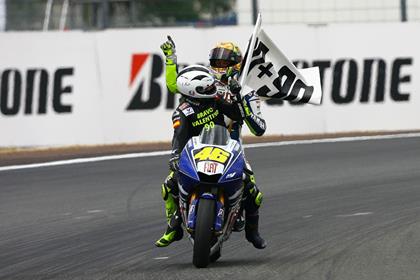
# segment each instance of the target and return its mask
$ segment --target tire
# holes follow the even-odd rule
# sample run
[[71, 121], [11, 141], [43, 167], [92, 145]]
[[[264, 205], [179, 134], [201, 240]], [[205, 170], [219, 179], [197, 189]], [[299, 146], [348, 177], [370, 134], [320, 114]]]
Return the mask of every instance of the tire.
[[215, 200], [201, 199], [198, 204], [196, 222], [195, 235], [194, 239], [193, 260], [193, 264], [198, 268], [203, 268], [207, 267], [210, 261], [210, 254], [211, 244], [213, 233], [212, 228], [214, 223], [215, 217]]

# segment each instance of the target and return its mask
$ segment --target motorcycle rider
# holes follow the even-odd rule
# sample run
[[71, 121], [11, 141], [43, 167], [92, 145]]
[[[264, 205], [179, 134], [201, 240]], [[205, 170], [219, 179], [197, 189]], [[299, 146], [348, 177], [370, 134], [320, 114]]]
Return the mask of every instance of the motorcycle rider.
[[162, 186], [162, 196], [165, 202], [166, 214], [168, 222], [168, 226], [165, 234], [154, 244], [159, 247], [164, 247], [177, 240], [181, 239], [183, 234], [180, 224], [180, 218], [177, 213], [178, 207], [178, 191], [176, 173], [179, 168], [179, 158], [183, 148], [190, 138], [194, 136], [198, 136], [203, 128], [216, 125], [221, 125], [226, 127], [225, 116], [238, 121], [242, 119], [238, 104], [226, 102], [224, 99], [216, 98], [218, 94], [216, 84], [217, 82], [211, 69], [200, 65], [193, 65], [183, 69], [178, 75], [177, 84], [178, 91], [182, 94], [183, 98], [180, 104], [173, 113], [172, 118], [174, 133], [172, 141], [172, 152], [169, 162], [170, 174], [167, 178]]
[[[219, 80], [229, 85], [230, 91], [233, 93], [224, 96], [224, 101], [232, 100], [236, 103], [242, 118], [240, 119], [230, 119], [228, 126], [231, 132], [231, 137], [236, 140], [241, 141], [241, 129], [244, 120], [253, 135], [260, 136], [265, 132], [265, 122], [261, 115], [259, 98], [252, 90], [245, 94], [243, 98], [237, 98], [240, 94], [241, 88], [237, 81], [239, 71], [242, 60], [242, 56], [238, 47], [230, 42], [217, 44], [211, 51], [209, 58], [211, 67], [217, 74]], [[253, 172], [248, 162], [246, 161], [245, 177], [244, 182], [245, 188], [244, 192], [243, 207], [246, 213], [245, 224], [246, 239], [259, 249], [266, 248], [266, 242], [261, 237], [258, 231], [259, 214], [258, 210], [261, 204], [263, 196], [256, 184]], [[168, 221], [168, 228], [164, 235], [156, 243], [157, 246], [168, 246], [172, 241], [179, 240], [182, 236], [182, 230], [171, 228], [171, 218], [176, 211], [177, 207], [176, 203], [177, 195], [172, 190], [172, 197], [170, 194], [172, 189], [176, 189], [176, 181], [172, 171], [162, 186], [162, 194], [165, 201], [166, 209], [166, 214]], [[168, 41], [161, 46], [166, 58], [166, 80], [167, 86], [170, 92], [175, 93], [178, 91], [176, 80], [177, 74], [177, 59], [175, 45], [172, 39], [168, 35]], [[239, 220], [235, 225], [236, 230], [239, 231], [243, 228], [243, 221]], [[170, 167], [175, 160], [171, 158]], [[183, 103], [181, 100], [180, 107]], [[225, 115], [229, 116], [229, 112]]]

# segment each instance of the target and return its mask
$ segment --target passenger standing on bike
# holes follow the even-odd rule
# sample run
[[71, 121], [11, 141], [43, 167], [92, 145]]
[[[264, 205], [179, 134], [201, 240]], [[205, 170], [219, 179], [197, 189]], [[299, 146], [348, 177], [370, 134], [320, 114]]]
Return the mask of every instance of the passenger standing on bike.
[[[237, 80], [239, 71], [242, 60], [242, 56], [238, 47], [230, 42], [217, 44], [211, 51], [209, 58], [211, 67], [217, 72], [218, 79], [229, 85], [232, 94], [227, 94], [223, 99], [235, 101], [242, 115], [242, 120], [236, 120], [232, 119], [228, 120], [228, 126], [231, 132], [231, 137], [236, 140], [241, 141], [241, 132], [243, 121], [245, 122], [252, 133], [257, 136], [263, 135], [266, 128], [265, 122], [261, 115], [260, 106], [260, 98], [251, 90], [240, 99], [241, 88]], [[266, 242], [260, 237], [258, 229], [259, 217], [259, 208], [261, 204], [263, 196], [256, 184], [253, 172], [247, 160], [245, 172], [246, 176], [244, 182], [245, 188], [243, 205], [246, 214], [245, 225], [246, 238], [250, 242], [257, 248], [262, 249], [266, 247]], [[171, 38], [168, 35], [168, 41], [161, 46], [166, 58], [166, 80], [167, 86], [170, 92], [175, 93], [178, 91], [176, 82], [177, 72], [177, 59], [175, 45]], [[172, 172], [161, 188], [167, 192], [174, 185]], [[167, 218], [169, 209], [169, 213], [173, 212], [176, 206], [169, 206], [174, 204], [168, 196], [164, 195], [165, 204], [167, 205]], [[166, 234], [155, 244], [158, 246], [163, 245], [160, 240], [166, 240], [164, 243], [168, 245], [172, 242]], [[243, 230], [243, 223], [239, 219], [235, 225], [237, 231]]]

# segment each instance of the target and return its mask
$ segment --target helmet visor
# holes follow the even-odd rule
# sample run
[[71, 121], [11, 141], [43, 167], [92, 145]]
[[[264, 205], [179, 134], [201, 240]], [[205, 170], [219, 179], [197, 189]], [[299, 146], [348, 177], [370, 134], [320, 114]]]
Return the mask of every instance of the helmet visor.
[[209, 56], [210, 64], [212, 67], [219, 68], [224, 68], [232, 66], [240, 62], [241, 60], [240, 54], [238, 57], [238, 54], [231, 50], [224, 48], [215, 48], [213, 49], [212, 49]]
[[210, 60], [210, 65], [214, 68], [227, 68], [231, 66], [233, 66], [232, 62], [227, 60]]

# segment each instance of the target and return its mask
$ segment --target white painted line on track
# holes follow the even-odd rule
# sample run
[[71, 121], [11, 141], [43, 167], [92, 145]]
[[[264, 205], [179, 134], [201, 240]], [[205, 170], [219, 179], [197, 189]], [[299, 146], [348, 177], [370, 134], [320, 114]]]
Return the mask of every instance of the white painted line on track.
[[362, 216], [371, 215], [374, 213], [372, 212], [362, 212], [358, 213], [348, 214], [340, 215], [336, 215], [336, 217], [349, 217]]
[[79, 217], [75, 217], [74, 219], [79, 220], [83, 220], [93, 218], [93, 216], [77, 216]]
[[168, 257], [158, 257], [154, 258], [154, 260], [165, 260], [170, 258]]
[[29, 164], [19, 165], [8, 166], [0, 167], [0, 171], [4, 171], [24, 169], [44, 167], [49, 167], [65, 165], [84, 163], [96, 162], [113, 160], [126, 159], [146, 157], [160, 156], [165, 155], [169, 155], [172, 151], [158, 151], [156, 152], [132, 153], [130, 154], [116, 155], [96, 157], [88, 158], [82, 158], [66, 160], [55, 161], [42, 163]]
[[93, 210], [88, 210], [87, 213], [100, 213], [105, 211], [103, 210], [98, 210], [100, 209], [96, 210], [97, 209]]
[[[0, 171], [7, 171], [25, 169], [57, 166], [74, 164], [96, 162], [113, 160], [137, 158], [169, 155], [172, 151], [158, 151], [154, 152], [147, 152], [118, 155], [105, 156], [88, 158], [82, 158], [56, 161], [41, 163], [17, 165], [0, 167]], [[324, 143], [350, 142], [355, 141], [381, 140], [386, 139], [390, 139], [413, 138], [420, 137], [420, 133], [408, 133], [404, 134], [397, 134], [374, 136], [343, 137], [339, 138], [314, 139], [310, 140], [285, 141], [277, 142], [246, 144], [243, 146], [246, 148], [254, 148], [269, 147], [293, 145]]]
[[243, 145], [247, 148], [271, 147], [277, 146], [294, 145], [304, 144], [325, 143], [347, 142], [358, 141], [379, 140], [390, 139], [409, 138], [413, 138], [420, 137], [420, 133], [408, 133], [404, 134], [393, 134], [389, 135], [369, 136], [346, 137], [334, 138], [317, 139], [307, 140], [285, 141], [277, 142], [259, 143], [253, 144], [249, 144]]

